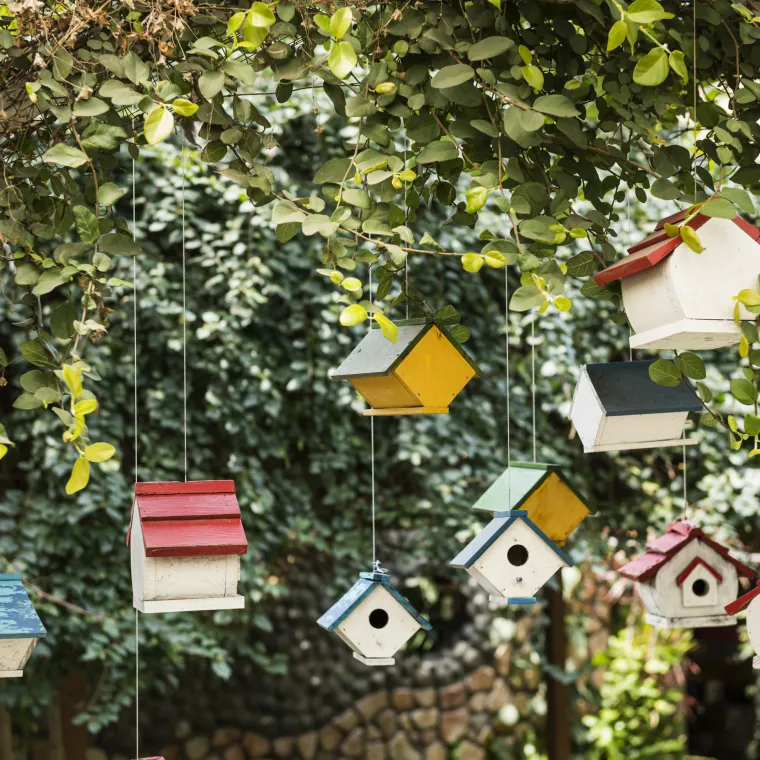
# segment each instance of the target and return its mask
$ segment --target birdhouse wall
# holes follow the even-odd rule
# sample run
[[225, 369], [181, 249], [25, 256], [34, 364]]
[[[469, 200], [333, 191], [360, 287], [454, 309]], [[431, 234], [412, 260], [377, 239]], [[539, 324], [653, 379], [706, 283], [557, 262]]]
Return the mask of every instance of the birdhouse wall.
[[684, 607], [691, 608], [700, 608], [714, 606], [718, 603], [718, 597], [719, 581], [708, 569], [701, 565], [693, 570], [681, 584], [680, 588]]
[[437, 326], [432, 326], [395, 370], [397, 377], [419, 400], [424, 407], [447, 407], [475, 374], [475, 370], [464, 358]]
[[[705, 249], [702, 254], [696, 254], [683, 243], [661, 262], [646, 270], [623, 278], [622, 293], [626, 312], [636, 334], [685, 319], [732, 321], [734, 302], [731, 298], [744, 288], [755, 288], [757, 275], [758, 243], [731, 220], [712, 218], [698, 229], [698, 234]], [[755, 318], [742, 307], [742, 319]]]
[[131, 540], [131, 558], [133, 593], [136, 599], [142, 600], [203, 599], [235, 596], [240, 575], [240, 560], [238, 555], [182, 557], [146, 557], [142, 528], [138, 510], [134, 510]]
[[[392, 658], [395, 654], [421, 627], [415, 618], [381, 585], [377, 586], [338, 626], [336, 632], [354, 651], [369, 659], [384, 658]], [[382, 627], [376, 626], [384, 621]]]
[[[499, 596], [510, 598], [527, 598], [534, 597], [536, 593], [564, 564], [557, 554], [524, 522], [518, 519], [474, 562], [469, 571], [482, 585]], [[522, 556], [519, 547], [523, 547], [527, 554]], [[524, 564], [515, 563], [524, 558]]]
[[15, 638], [11, 639], [0, 639], [0, 677], [21, 677], [23, 674], [23, 669], [32, 653], [37, 643], [37, 639], [31, 638]]
[[373, 409], [417, 407], [421, 405], [420, 400], [391, 372], [390, 374], [382, 376], [351, 379], [351, 383]]
[[[696, 616], [725, 616], [725, 606], [736, 599], [738, 584], [737, 571], [733, 564], [698, 539], [689, 543], [667, 563], [661, 567], [651, 584], [651, 595], [645, 594], [646, 583], [640, 586], [640, 595], [649, 612], [668, 618]], [[682, 589], [677, 582], [678, 577], [698, 556], [714, 569], [722, 578], [722, 584], [710, 573], [705, 576], [697, 576], [708, 583], [710, 589], [717, 588], [717, 602], [698, 607], [685, 605]], [[692, 585], [697, 578], [695, 570], [683, 583]]]
[[747, 609], [746, 622], [748, 636], [751, 644], [756, 654], [760, 654], [760, 597], [755, 597], [750, 603]]

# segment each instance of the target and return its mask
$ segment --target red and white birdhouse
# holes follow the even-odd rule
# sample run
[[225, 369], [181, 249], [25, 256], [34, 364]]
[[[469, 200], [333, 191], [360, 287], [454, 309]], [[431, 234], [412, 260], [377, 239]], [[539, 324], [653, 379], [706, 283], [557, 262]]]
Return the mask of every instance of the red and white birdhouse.
[[[738, 343], [742, 333], [733, 320], [734, 298], [742, 289], [756, 289], [760, 254], [760, 231], [738, 216], [731, 220], [698, 215], [686, 223], [697, 232], [704, 250], [699, 254], [688, 247], [679, 236], [670, 237], [663, 226], [667, 223], [677, 225], [682, 223], [686, 215], [685, 211], [659, 221], [653, 233], [627, 250], [629, 255], [594, 276], [594, 282], [600, 286], [621, 280], [623, 302], [628, 319], [635, 333], [630, 338], [631, 348], [690, 350], [711, 349]], [[742, 307], [741, 319], [756, 318]]]
[[746, 608], [747, 610], [746, 622], [748, 635], [752, 646], [756, 654], [753, 660], [753, 665], [755, 669], [760, 669], [760, 656], [756, 656], [760, 649], [760, 581], [758, 581], [756, 586], [750, 591], [729, 604], [724, 608], [729, 615], [735, 615]]
[[648, 612], [646, 619], [650, 624], [664, 628], [697, 628], [735, 625], [735, 621], [725, 613], [725, 606], [736, 598], [739, 575], [754, 579], [755, 572], [731, 556], [727, 549], [705, 535], [702, 530], [684, 519], [672, 522], [664, 535], [647, 545], [646, 551], [617, 571], [623, 576], [636, 581], [640, 597]]
[[137, 483], [127, 541], [131, 554], [131, 566], [134, 607], [144, 613], [230, 609], [244, 608], [244, 597], [236, 593], [240, 574], [240, 556], [247, 552], [247, 542], [235, 493], [234, 480], [217, 481]]

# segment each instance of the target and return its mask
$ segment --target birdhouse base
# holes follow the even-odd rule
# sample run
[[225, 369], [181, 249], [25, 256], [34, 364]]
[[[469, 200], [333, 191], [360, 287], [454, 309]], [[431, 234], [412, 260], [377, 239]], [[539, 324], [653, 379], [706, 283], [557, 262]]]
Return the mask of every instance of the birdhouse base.
[[0, 671], [0, 678], [18, 678], [23, 677], [23, 670], [14, 670], [10, 671]]
[[155, 600], [144, 600], [133, 597], [133, 604], [134, 608], [146, 614], [173, 612], [218, 610], [227, 609], [244, 609], [245, 601], [243, 595], [234, 595], [236, 596], [222, 597]]
[[684, 629], [703, 628], [737, 626], [736, 618], [725, 614], [690, 617], [684, 617], [670, 618], [663, 616], [648, 613], [645, 617], [646, 622], [653, 626], [666, 629]]
[[366, 665], [371, 666], [390, 666], [395, 664], [395, 658], [366, 658], [356, 652], [353, 653], [354, 658]]
[[372, 408], [364, 410], [364, 416], [394, 416], [411, 415], [434, 414], [449, 414], [449, 407], [401, 407], [399, 408]]
[[697, 439], [674, 438], [669, 440], [638, 442], [623, 442], [615, 444], [596, 444], [588, 448], [584, 446], [584, 453], [588, 453], [645, 449], [680, 446], [688, 446], [697, 444]]
[[725, 347], [739, 343], [742, 334], [740, 328], [731, 320], [714, 320], [684, 319], [631, 335], [629, 343], [631, 348], [661, 350], [665, 349], [678, 350], [707, 350]]
[[514, 605], [530, 605], [535, 604], [537, 600], [533, 597], [517, 598], [510, 598], [493, 595], [489, 595], [490, 602], [503, 603], [503, 606]]

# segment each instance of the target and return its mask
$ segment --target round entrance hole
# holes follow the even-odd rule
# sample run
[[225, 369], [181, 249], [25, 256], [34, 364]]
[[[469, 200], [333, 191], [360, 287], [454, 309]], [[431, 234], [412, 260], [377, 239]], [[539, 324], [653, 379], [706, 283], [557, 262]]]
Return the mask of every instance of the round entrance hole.
[[378, 608], [372, 611], [369, 616], [369, 621], [371, 626], [376, 629], [382, 629], [388, 624], [389, 620], [388, 613], [383, 609]]
[[515, 544], [507, 551], [507, 560], [514, 566], [522, 566], [528, 561], [528, 550], [523, 545]]
[[694, 581], [692, 586], [692, 590], [695, 595], [699, 597], [703, 597], [706, 596], [709, 590], [709, 584], [703, 579], [698, 579]]

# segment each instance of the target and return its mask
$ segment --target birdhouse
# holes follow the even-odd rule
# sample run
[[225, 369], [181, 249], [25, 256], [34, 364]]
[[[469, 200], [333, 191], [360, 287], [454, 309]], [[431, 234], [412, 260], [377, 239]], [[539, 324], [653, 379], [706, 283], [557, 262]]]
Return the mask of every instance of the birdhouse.
[[584, 453], [688, 445], [697, 441], [681, 438], [689, 413], [702, 409], [700, 401], [684, 381], [674, 387], [665, 387], [654, 382], [649, 375], [650, 360], [601, 364], [583, 365], [574, 394], [570, 412], [570, 418], [584, 447]]
[[753, 579], [756, 573], [730, 555], [727, 549], [705, 535], [702, 530], [685, 520], [677, 520], [669, 526], [665, 535], [648, 544], [645, 552], [618, 570], [621, 575], [636, 582], [640, 598], [648, 612], [646, 619], [652, 625], [663, 628], [687, 628], [714, 627], [734, 625], [735, 621], [726, 614], [725, 607], [735, 599], [740, 575]]
[[530, 520], [526, 510], [496, 512], [494, 518], [450, 563], [453, 567], [464, 569], [490, 593], [492, 599], [506, 598], [509, 604], [534, 604], [536, 592], [562, 567], [572, 567], [573, 563], [569, 556], [556, 546], [540, 528]]
[[[630, 337], [631, 348], [690, 350], [706, 350], [738, 343], [742, 333], [733, 320], [734, 297], [742, 289], [756, 289], [760, 251], [760, 231], [741, 218], [727, 219], [698, 215], [686, 224], [697, 231], [704, 250], [700, 255], [688, 247], [679, 236], [669, 237], [663, 225], [683, 223], [686, 211], [659, 221], [654, 233], [629, 249], [628, 256], [594, 276], [596, 285], [604, 285], [620, 280], [626, 314], [635, 334]], [[742, 307], [741, 319], [756, 318]]]
[[247, 543], [233, 481], [214, 481], [137, 483], [127, 541], [130, 548], [134, 608], [146, 613], [244, 608], [244, 597], [236, 593], [240, 574], [240, 556], [247, 552]]
[[447, 414], [451, 402], [472, 378], [479, 374], [477, 366], [459, 344], [451, 338], [447, 330], [426, 319], [411, 319], [398, 323], [398, 335], [395, 344], [384, 337], [379, 327], [374, 324], [360, 343], [331, 376], [333, 380], [347, 379], [371, 406], [364, 415]]
[[750, 591], [729, 604], [725, 608], [726, 613], [733, 616], [747, 608], [746, 624], [749, 638], [756, 655], [753, 659], [753, 665], [755, 669], [760, 669], [760, 656], [756, 656], [760, 649], [760, 581], [758, 581], [755, 587]]
[[0, 574], [0, 678], [22, 677], [24, 667], [40, 638], [45, 636], [46, 632], [24, 587], [19, 574]]
[[412, 607], [408, 600], [391, 585], [389, 576], [383, 572], [360, 573], [360, 578], [344, 596], [316, 621], [320, 626], [335, 633], [353, 649], [353, 656], [364, 664], [372, 666], [382, 666], [395, 664], [394, 654], [419, 630], [432, 631], [430, 623]]
[[496, 480], [474, 505], [472, 509], [492, 513], [514, 510], [523, 510], [527, 512], [528, 519], [540, 528], [553, 543], [562, 546], [568, 537], [590, 512], [583, 499], [557, 465], [538, 463], [513, 462]]

